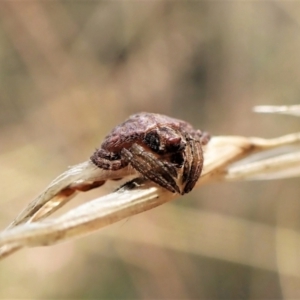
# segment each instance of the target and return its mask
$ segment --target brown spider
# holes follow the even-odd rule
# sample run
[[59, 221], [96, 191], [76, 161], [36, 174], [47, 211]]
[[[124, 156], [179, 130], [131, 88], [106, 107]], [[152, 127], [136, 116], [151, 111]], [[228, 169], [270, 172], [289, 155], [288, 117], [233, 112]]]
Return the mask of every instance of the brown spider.
[[208, 134], [194, 129], [189, 123], [162, 115], [149, 113], [139, 113], [132, 116], [119, 126], [115, 127], [105, 139], [100, 148], [96, 150], [89, 161], [72, 167], [58, 177], [33, 201], [28, 205], [10, 225], [12, 227], [30, 220], [33, 221], [47, 216], [69, 201], [79, 191], [84, 192], [101, 186], [108, 180], [116, 180], [125, 178], [128, 182], [130, 176], [136, 179], [136, 171], [148, 179], [172, 192], [183, 194], [191, 191], [195, 185], [201, 174], [203, 163], [202, 145], [207, 144], [210, 138]]
[[91, 157], [91, 161], [100, 168], [107, 170], [118, 170], [130, 165], [146, 178], [174, 193], [184, 194], [191, 191], [200, 177], [203, 165], [203, 156], [202, 145], [207, 144], [210, 138], [208, 134], [195, 129], [187, 122], [162, 115], [150, 113], [139, 113], [129, 117], [125, 122], [115, 127], [105, 138], [99, 149], [97, 149]]

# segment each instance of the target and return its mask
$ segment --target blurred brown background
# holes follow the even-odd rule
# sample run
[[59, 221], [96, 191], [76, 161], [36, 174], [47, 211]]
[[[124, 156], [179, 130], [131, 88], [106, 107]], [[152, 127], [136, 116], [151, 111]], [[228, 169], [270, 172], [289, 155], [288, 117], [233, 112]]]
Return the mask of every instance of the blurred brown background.
[[[141, 111], [158, 112], [190, 121], [194, 126], [208, 131], [215, 135], [236, 135], [273, 137], [299, 130], [299, 120], [290, 117], [257, 115], [251, 112], [253, 106], [261, 104], [300, 104], [300, 3], [296, 1], [223, 1], [12, 1], [0, 1], [0, 176], [1, 180], [0, 223], [2, 229], [55, 177], [69, 166], [86, 160], [110, 129], [133, 113]], [[56, 299], [135, 299], [291, 299], [300, 298], [300, 224], [299, 179], [266, 182], [218, 183], [203, 187], [175, 201], [102, 230], [88, 237], [46, 248], [26, 249], [0, 262], [0, 298]], [[86, 201], [103, 193], [103, 188], [81, 196], [78, 201]]]

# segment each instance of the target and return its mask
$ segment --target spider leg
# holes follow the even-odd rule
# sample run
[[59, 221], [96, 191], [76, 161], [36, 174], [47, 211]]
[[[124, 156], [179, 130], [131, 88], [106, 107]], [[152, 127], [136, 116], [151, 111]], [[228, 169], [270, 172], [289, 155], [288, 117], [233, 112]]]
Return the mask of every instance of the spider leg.
[[118, 170], [126, 166], [126, 163], [119, 158], [121, 157], [116, 156], [114, 157], [102, 149], [96, 149], [96, 150], [90, 158], [93, 163], [98, 167], [107, 170]]
[[181, 193], [178, 186], [174, 179], [177, 177], [177, 172], [174, 166], [160, 160], [154, 155], [150, 152], [146, 152], [143, 147], [137, 144], [133, 144], [129, 150], [125, 148], [121, 149], [121, 154], [132, 166], [134, 168], [144, 176], [159, 185], [174, 193]]
[[202, 169], [203, 165], [203, 153], [202, 148], [201, 141], [188, 137], [187, 139], [188, 143], [187, 148], [185, 166], [184, 164], [183, 179], [183, 183], [187, 182], [186, 183], [183, 193], [187, 193], [191, 191], [193, 189], [201, 174]]
[[188, 181], [191, 167], [192, 165], [193, 159], [193, 155], [190, 143], [191, 142], [187, 139], [188, 140], [184, 153], [184, 162], [182, 179], [182, 183], [184, 184]]

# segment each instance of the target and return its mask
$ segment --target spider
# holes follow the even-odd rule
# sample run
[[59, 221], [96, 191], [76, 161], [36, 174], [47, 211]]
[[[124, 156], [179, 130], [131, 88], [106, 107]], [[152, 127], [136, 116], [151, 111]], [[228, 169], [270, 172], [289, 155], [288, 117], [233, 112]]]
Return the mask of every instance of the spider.
[[114, 128], [105, 138], [99, 149], [97, 149], [91, 157], [91, 161], [98, 167], [107, 170], [115, 171], [130, 166], [141, 174], [146, 178], [174, 193], [184, 194], [190, 192], [194, 187], [201, 174], [203, 163], [203, 156], [202, 145], [206, 145], [210, 138], [208, 134], [195, 129], [187, 122], [159, 114], [149, 113], [139, 113], [129, 117], [126, 121]]
[[208, 134], [195, 129], [187, 122], [162, 115], [150, 113], [139, 113], [129, 117], [125, 122], [117, 126], [105, 138], [99, 149], [97, 149], [91, 157], [91, 161], [85, 162], [70, 168], [59, 176], [33, 201], [28, 205], [10, 225], [12, 227], [30, 220], [33, 221], [47, 216], [66, 203], [79, 192], [84, 192], [101, 186], [108, 180], [128, 179], [131, 175], [136, 179], [136, 171], [146, 178], [174, 193], [184, 194], [190, 192], [194, 187], [201, 174], [203, 163], [203, 156], [202, 145], [206, 145], [210, 138]]

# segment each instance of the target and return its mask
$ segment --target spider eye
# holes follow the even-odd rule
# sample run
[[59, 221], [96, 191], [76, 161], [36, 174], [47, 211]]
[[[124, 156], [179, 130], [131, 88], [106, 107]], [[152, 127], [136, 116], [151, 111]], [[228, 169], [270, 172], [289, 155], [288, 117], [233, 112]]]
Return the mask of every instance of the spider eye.
[[159, 150], [160, 144], [160, 140], [158, 134], [155, 132], [148, 132], [145, 137], [145, 141], [146, 143], [153, 151], [158, 152]]
[[167, 149], [170, 152], [175, 152], [183, 150], [185, 148], [185, 144], [180, 137], [175, 137], [173, 138], [168, 140]]
[[182, 167], [182, 166], [184, 162], [184, 158], [182, 153], [179, 152], [177, 153], [172, 154], [170, 159], [171, 163], [175, 164], [178, 168]]

